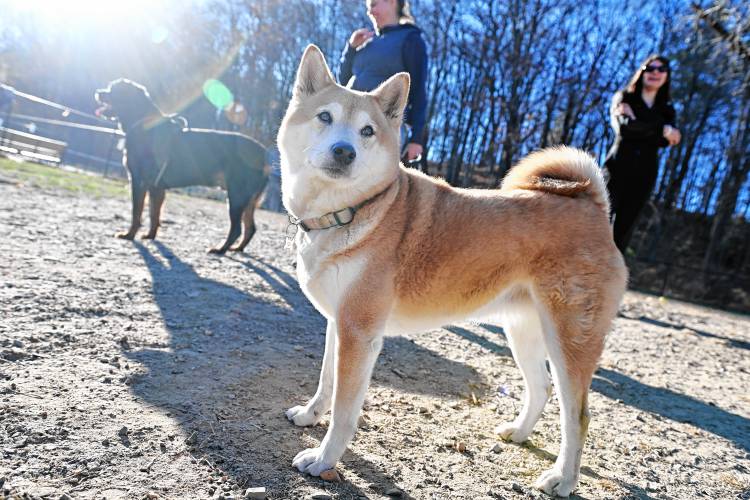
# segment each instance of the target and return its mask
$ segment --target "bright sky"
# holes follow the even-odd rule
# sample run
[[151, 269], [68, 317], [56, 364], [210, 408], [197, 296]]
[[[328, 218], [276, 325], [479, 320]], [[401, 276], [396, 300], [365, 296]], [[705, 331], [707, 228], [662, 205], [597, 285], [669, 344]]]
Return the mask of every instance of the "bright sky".
[[14, 10], [40, 17], [45, 17], [62, 21], [88, 21], [92, 19], [107, 20], [121, 19], [136, 15], [140, 15], [149, 10], [161, 10], [171, 0], [129, 0], [125, 1], [119, 0], [6, 0]]

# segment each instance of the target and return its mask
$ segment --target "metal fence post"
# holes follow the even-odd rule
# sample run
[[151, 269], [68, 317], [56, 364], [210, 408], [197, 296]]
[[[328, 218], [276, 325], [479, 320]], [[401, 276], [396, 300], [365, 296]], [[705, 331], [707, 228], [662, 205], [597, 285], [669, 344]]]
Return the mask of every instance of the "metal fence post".
[[10, 120], [12, 112], [12, 102], [5, 113], [5, 117], [2, 124], [2, 137], [0, 137], [1, 142], [2, 146], [7, 146], [6, 138]]

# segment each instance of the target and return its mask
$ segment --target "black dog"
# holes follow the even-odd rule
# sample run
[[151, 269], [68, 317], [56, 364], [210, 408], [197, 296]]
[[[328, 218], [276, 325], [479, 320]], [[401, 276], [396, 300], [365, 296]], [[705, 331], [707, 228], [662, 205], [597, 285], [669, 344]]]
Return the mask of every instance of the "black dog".
[[119, 79], [109, 84], [108, 88], [95, 91], [95, 99], [101, 106], [96, 113], [118, 122], [126, 137], [125, 141], [126, 149], [123, 162], [130, 175], [132, 200], [132, 222], [129, 231], [117, 234], [120, 238], [133, 239], [140, 226], [145, 197], [148, 191], [150, 206], [150, 230], [143, 238], [155, 239], [159, 225], [160, 213], [166, 189], [193, 185], [220, 186], [227, 190], [230, 222], [230, 230], [225, 242], [220, 247], [212, 248], [209, 252], [223, 254], [241, 234], [241, 220], [244, 225], [244, 237], [233, 250], [242, 251], [255, 233], [254, 214], [256, 203], [267, 181], [265, 166], [265, 148], [249, 137], [238, 133], [203, 129], [188, 129], [185, 118], [165, 116], [154, 103], [144, 87], [125, 79]]

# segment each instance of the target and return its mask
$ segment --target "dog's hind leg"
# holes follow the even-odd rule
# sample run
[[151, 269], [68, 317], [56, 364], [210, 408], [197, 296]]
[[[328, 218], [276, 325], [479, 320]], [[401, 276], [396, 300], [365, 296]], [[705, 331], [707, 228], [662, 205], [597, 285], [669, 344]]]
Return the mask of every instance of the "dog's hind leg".
[[588, 392], [598, 359], [603, 348], [603, 342], [606, 328], [599, 332], [586, 316], [587, 312], [578, 307], [548, 307], [549, 313], [541, 313], [545, 341], [550, 361], [550, 366], [560, 405], [560, 416], [562, 440], [558, 457], [553, 467], [542, 474], [536, 483], [536, 487], [548, 494], [566, 497], [572, 492], [577, 483], [580, 470], [581, 457], [590, 419], [588, 407]]
[[325, 351], [317, 391], [311, 400], [305, 406], [296, 406], [290, 409], [285, 412], [287, 418], [299, 426], [311, 426], [317, 424], [326, 412], [330, 409], [333, 390], [334, 378], [334, 359], [336, 347], [336, 337], [337, 333], [335, 321], [329, 320], [326, 332], [326, 336]]
[[149, 232], [143, 236], [143, 239], [155, 239], [160, 223], [160, 219], [161, 211], [165, 197], [165, 189], [159, 188], [153, 188], [149, 190], [149, 205], [150, 227]]
[[255, 234], [256, 230], [256, 226], [254, 220], [254, 214], [260, 195], [257, 195], [252, 198], [245, 209], [242, 214], [242, 223], [244, 232], [241, 242], [236, 246], [230, 249], [232, 251], [242, 252]]
[[525, 385], [524, 403], [521, 411], [515, 420], [498, 426], [495, 431], [505, 440], [511, 440], [518, 443], [525, 441], [529, 436], [542, 413], [551, 393], [551, 384], [545, 361], [546, 351], [541, 322], [536, 309], [532, 303], [514, 303], [502, 316], [502, 323], [514, 358], [522, 373]]
[[218, 254], [224, 254], [241, 234], [241, 220], [242, 214], [249, 201], [247, 198], [243, 199], [238, 199], [236, 193], [232, 193], [231, 189], [228, 193], [228, 201], [230, 224], [229, 232], [225, 241], [220, 247], [210, 248], [209, 253]]
[[127, 239], [132, 240], [140, 227], [142, 214], [146, 195], [146, 190], [137, 183], [131, 181], [131, 201], [132, 205], [131, 224], [129, 231], [117, 233], [116, 237], [123, 239]]

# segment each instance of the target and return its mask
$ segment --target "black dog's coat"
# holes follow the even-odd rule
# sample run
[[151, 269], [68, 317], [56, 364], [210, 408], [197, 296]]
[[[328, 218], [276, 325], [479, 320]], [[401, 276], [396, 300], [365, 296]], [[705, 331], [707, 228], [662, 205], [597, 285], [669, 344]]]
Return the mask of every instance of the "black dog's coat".
[[189, 129], [184, 118], [165, 116], [153, 102], [144, 87], [124, 79], [113, 81], [106, 89], [96, 90], [95, 98], [102, 106], [97, 113], [118, 121], [126, 135], [124, 164], [130, 174], [132, 201], [132, 222], [129, 230], [116, 236], [132, 240], [140, 226], [146, 192], [149, 194], [150, 230], [143, 238], [155, 238], [159, 225], [160, 213], [165, 194], [165, 189], [195, 185], [221, 186], [227, 189], [230, 221], [230, 230], [225, 242], [219, 247], [210, 250], [214, 253], [224, 253], [241, 234], [241, 220], [246, 228], [243, 238], [233, 250], [242, 251], [255, 233], [254, 212], [257, 200], [266, 183], [265, 148], [249, 137], [238, 133], [201, 129]]

